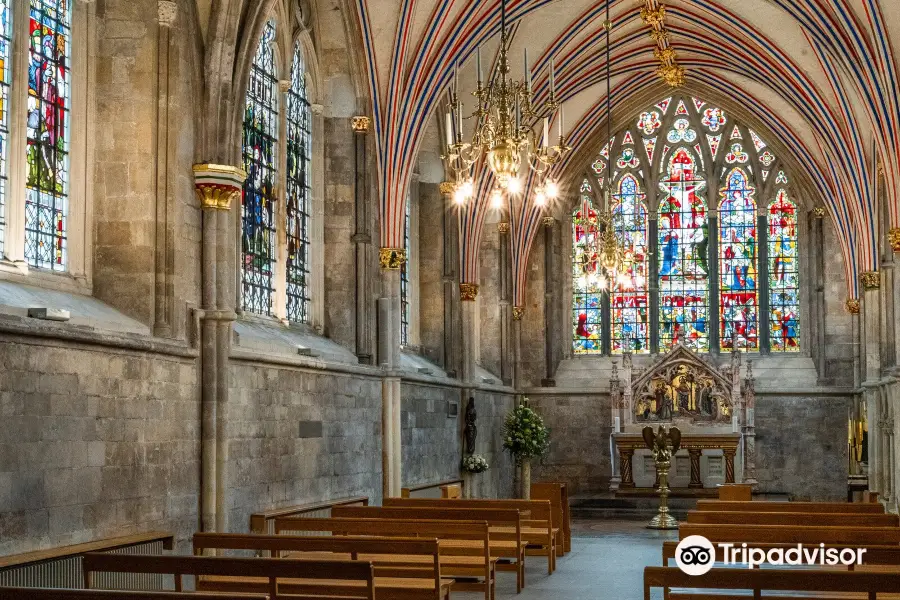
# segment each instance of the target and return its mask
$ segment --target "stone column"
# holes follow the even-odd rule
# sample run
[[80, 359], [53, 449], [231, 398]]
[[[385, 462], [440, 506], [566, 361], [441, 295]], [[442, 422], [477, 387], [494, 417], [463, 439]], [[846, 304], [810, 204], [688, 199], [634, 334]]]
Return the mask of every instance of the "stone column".
[[371, 305], [369, 299], [371, 252], [372, 237], [369, 226], [370, 221], [369, 210], [367, 160], [367, 135], [370, 124], [369, 117], [357, 116], [350, 121], [354, 134], [355, 156], [355, 184], [354, 188], [355, 202], [355, 230], [352, 239], [355, 245], [356, 301], [355, 353], [362, 364], [374, 364], [374, 354], [371, 342]]
[[[234, 252], [234, 244], [230, 242], [231, 204], [240, 194], [246, 174], [238, 167], [221, 165], [203, 164], [194, 166], [195, 188], [203, 213], [201, 274], [202, 278], [201, 309], [198, 313], [201, 323], [201, 526], [204, 531], [223, 531], [225, 526], [225, 462], [227, 457], [225, 445], [225, 403], [227, 399], [227, 364], [230, 348], [231, 323], [234, 318], [233, 302], [234, 294], [234, 265], [228, 256]], [[222, 339], [223, 328], [227, 335]]]
[[169, 337], [173, 335], [175, 230], [174, 202], [169, 190], [169, 166], [172, 155], [170, 151], [169, 124], [170, 90], [169, 86], [171, 45], [170, 32], [177, 16], [177, 4], [172, 0], [158, 0], [157, 61], [157, 126], [155, 162], [156, 178], [155, 283], [154, 314], [154, 336]]
[[881, 316], [880, 297], [881, 275], [875, 271], [861, 273], [861, 282], [864, 290], [862, 312], [863, 319], [861, 331], [863, 369], [862, 373], [864, 382], [876, 382], [880, 377], [880, 340], [881, 326], [880, 322]]
[[447, 181], [440, 184], [440, 191], [445, 201], [445, 206], [443, 214], [444, 243], [443, 294], [444, 312], [444, 368], [449, 377], [459, 377], [462, 369], [461, 362], [461, 329], [459, 283], [459, 235], [458, 218], [450, 201], [456, 185], [452, 182]]
[[659, 289], [658, 230], [658, 221], [655, 211], [649, 220], [648, 234], [649, 238], [649, 286], [650, 317], [649, 335], [650, 350], [651, 354], [659, 354], [659, 318], [660, 294]]
[[499, 241], [500, 298], [500, 340], [501, 348], [500, 357], [501, 379], [504, 385], [510, 385], [513, 379], [512, 352], [512, 306], [511, 302], [512, 282], [510, 247], [509, 235], [510, 231], [510, 225], [508, 221], [498, 223]]
[[469, 386], [475, 386], [475, 368], [476, 362], [475, 349], [478, 332], [478, 306], [476, 302], [479, 286], [474, 283], [463, 282], [459, 284], [461, 304], [462, 328], [463, 332], [462, 341], [462, 381]]
[[702, 453], [702, 449], [692, 449], [694, 448], [688, 450], [690, 458], [690, 482], [688, 486], [690, 488], [703, 488], [700, 472], [700, 461]]
[[825, 321], [826, 317], [825, 306], [824, 227], [824, 217], [827, 211], [822, 207], [813, 208], [814, 220], [812, 247], [812, 255], [815, 261], [815, 299], [814, 303], [815, 311], [817, 366], [819, 380], [826, 378], [827, 367], [825, 345]]
[[635, 488], [635, 483], [633, 477], [633, 461], [634, 449], [628, 448], [624, 448], [619, 451], [620, 457], [620, 468], [622, 481], [619, 486], [620, 489], [630, 489]]
[[513, 321], [513, 342], [512, 346], [513, 352], [513, 377], [512, 386], [517, 391], [521, 389], [523, 383], [522, 378], [521, 348], [522, 338], [522, 321], [525, 311], [525, 306], [514, 306], [512, 311]]
[[406, 250], [402, 248], [380, 248], [380, 263], [382, 271], [382, 291], [378, 303], [378, 359], [384, 374], [382, 382], [382, 421], [383, 497], [398, 497], [402, 486], [401, 467], [401, 400], [400, 396], [401, 384], [400, 374], [398, 370], [400, 358], [400, 270], [406, 259]]
[[[891, 279], [885, 281], [886, 287], [886, 292], [890, 297], [891, 310], [893, 318], [891, 319], [892, 327], [888, 327], [887, 335], [894, 339], [893, 356], [890, 364], [895, 370], [898, 376], [900, 373], [900, 274], [896, 268], [898, 257], [900, 254], [900, 228], [891, 228], [888, 233], [888, 245], [892, 254], [891, 263], [895, 267], [892, 273]], [[891, 286], [886, 286], [889, 280]]]
[[544, 331], [545, 377], [540, 384], [545, 387], [555, 387], [556, 383], [553, 377], [555, 370], [555, 342], [557, 331], [554, 318], [556, 302], [559, 295], [559, 290], [555, 283], [557, 271], [554, 259], [554, 252], [555, 248], [554, 237], [556, 220], [551, 216], [543, 218], [544, 232], [544, 277], [545, 281], [544, 300]]

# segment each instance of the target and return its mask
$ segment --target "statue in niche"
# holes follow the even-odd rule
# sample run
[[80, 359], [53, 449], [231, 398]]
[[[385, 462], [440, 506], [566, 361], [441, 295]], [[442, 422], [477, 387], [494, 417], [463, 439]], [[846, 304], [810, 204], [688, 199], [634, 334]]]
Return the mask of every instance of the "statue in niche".
[[477, 413], [475, 407], [474, 397], [470, 397], [465, 412], [465, 428], [464, 433], [466, 445], [466, 450], [467, 454], [473, 454], [475, 451], [475, 444], [477, 436], [477, 425], [476, 427]]

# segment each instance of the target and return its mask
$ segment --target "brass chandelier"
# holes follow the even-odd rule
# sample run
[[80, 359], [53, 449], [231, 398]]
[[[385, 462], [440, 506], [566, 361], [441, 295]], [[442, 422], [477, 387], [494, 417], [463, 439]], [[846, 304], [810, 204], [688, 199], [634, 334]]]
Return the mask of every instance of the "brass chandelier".
[[[524, 186], [519, 172], [524, 163], [538, 176], [542, 177], [570, 151], [564, 133], [564, 116], [561, 102], [556, 97], [554, 67], [551, 59], [549, 98], [539, 107], [534, 101], [527, 49], [525, 53], [524, 81], [511, 80], [508, 52], [510, 42], [506, 24], [506, 0], [501, 1], [501, 38], [496, 70], [485, 81], [482, 75], [480, 46], [476, 51], [477, 88], [472, 93], [476, 101], [476, 109], [466, 116], [458, 86], [458, 72], [450, 96], [450, 110], [446, 113], [447, 152], [443, 157], [456, 182], [455, 201], [461, 204], [474, 195], [474, 184], [471, 174], [472, 166], [480, 159], [485, 159], [498, 185], [492, 193], [492, 206], [502, 205], [502, 193], [520, 194]], [[557, 182], [545, 178], [535, 190], [535, 203], [540, 206], [557, 197], [559, 193]], [[558, 111], [558, 143], [549, 145], [549, 122], [546, 114], [552, 115]], [[472, 141], [463, 141], [463, 119], [476, 121]], [[541, 117], [543, 126], [539, 138], [533, 127]]]

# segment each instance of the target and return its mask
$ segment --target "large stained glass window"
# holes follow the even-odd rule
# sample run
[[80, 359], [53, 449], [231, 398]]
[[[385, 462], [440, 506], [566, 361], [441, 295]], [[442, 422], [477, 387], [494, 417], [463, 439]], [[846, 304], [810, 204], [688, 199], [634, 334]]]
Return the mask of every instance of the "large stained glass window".
[[600, 354], [602, 350], [602, 299], [603, 289], [594, 248], [596, 236], [600, 233], [598, 215], [593, 205], [591, 186], [586, 179], [582, 185], [580, 206], [573, 215], [573, 349], [576, 354]]
[[30, 30], [27, 117], [27, 166], [25, 216], [25, 259], [31, 267], [64, 271], [67, 265], [67, 232], [69, 181], [69, 137], [71, 45], [71, 0], [30, 0]]
[[411, 215], [410, 209], [411, 199], [408, 194], [406, 203], [404, 229], [404, 246], [406, 253], [406, 260], [401, 264], [400, 275], [401, 325], [400, 329], [401, 345], [407, 345], [409, 341], [410, 301], [410, 279], [409, 275], [410, 269], [411, 250], [410, 237]]
[[[697, 161], [689, 149], [681, 147], [673, 152], [660, 187], [664, 195], [659, 207], [659, 240], [660, 348], [666, 350], [679, 343], [696, 350], [709, 350], [708, 299], [709, 270], [708, 261], [709, 236], [706, 205], [700, 194], [707, 184], [697, 171]], [[682, 132], [676, 129], [673, 137]]]
[[11, 43], [11, 11], [9, 5], [9, 0], [0, 0], [0, 258], [2, 258], [4, 249], [6, 218], [6, 202], [8, 187], [7, 155], [9, 136], [9, 115]]
[[243, 162], [248, 175], [244, 185], [242, 209], [242, 294], [244, 310], [263, 315], [271, 315], [274, 308], [274, 276], [277, 254], [276, 199], [277, 155], [279, 124], [278, 81], [276, 70], [274, 41], [276, 32], [274, 22], [269, 20], [264, 29], [252, 65], [246, 97], [243, 131]]
[[291, 322], [308, 322], [309, 209], [311, 145], [311, 113], [306, 91], [306, 76], [302, 50], [299, 42], [295, 44], [291, 72], [291, 83], [287, 97], [287, 175], [286, 214], [287, 262], [286, 276], [287, 316]]
[[618, 242], [623, 251], [624, 267], [614, 285], [611, 301], [612, 329], [612, 352], [621, 352], [626, 349], [640, 353], [649, 351], [649, 308], [647, 282], [648, 270], [647, 220], [648, 216], [639, 184], [633, 175], [627, 173], [620, 181], [613, 211], [613, 225]]
[[727, 175], [726, 186], [720, 191], [722, 198], [719, 208], [720, 345], [723, 350], [740, 349], [754, 351], [759, 347], [758, 314], [758, 301], [756, 204], [753, 197], [755, 190], [749, 183], [745, 172], [739, 168], [735, 168]]
[[786, 190], [780, 189], [776, 198], [768, 207], [768, 254], [770, 345], [772, 351], [787, 352], [800, 351], [799, 331], [799, 279], [797, 233], [797, 207], [789, 198]]

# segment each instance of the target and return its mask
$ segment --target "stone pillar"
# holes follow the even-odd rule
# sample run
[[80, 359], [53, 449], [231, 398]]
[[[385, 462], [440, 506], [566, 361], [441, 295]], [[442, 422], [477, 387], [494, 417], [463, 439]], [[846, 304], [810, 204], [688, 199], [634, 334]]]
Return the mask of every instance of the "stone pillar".
[[861, 273], [861, 280], [864, 292], [862, 307], [863, 309], [862, 315], [863, 319], [861, 330], [861, 340], [863, 344], [861, 348], [861, 355], [863, 362], [862, 376], [864, 382], [874, 382], [880, 378], [880, 353], [881, 315], [880, 298], [881, 274], [875, 271]]
[[688, 486], [690, 488], [703, 488], [703, 485], [700, 473], [700, 461], [702, 453], [702, 449], [689, 449], [690, 463], [690, 482]]
[[475, 350], [478, 331], [478, 306], [476, 302], [478, 293], [478, 284], [464, 282], [459, 284], [461, 304], [462, 328], [463, 332], [462, 341], [462, 381], [469, 386], [475, 386], [475, 371], [476, 361]]
[[354, 133], [355, 153], [355, 184], [354, 188], [355, 200], [355, 231], [352, 239], [355, 245], [356, 304], [355, 352], [361, 364], [374, 364], [374, 354], [371, 342], [371, 306], [369, 298], [371, 253], [372, 238], [369, 226], [370, 221], [368, 192], [367, 153], [367, 135], [370, 124], [369, 117], [357, 116], [350, 121]]
[[891, 279], [885, 281], [886, 291], [890, 298], [892, 317], [890, 322], [893, 326], [888, 328], [887, 335], [892, 337], [894, 342], [891, 365], [899, 376], [900, 374], [900, 274], [896, 268], [898, 257], [900, 253], [900, 228], [891, 228], [888, 233], [888, 245], [892, 254], [891, 264], [895, 266]]
[[502, 222], [498, 223], [499, 241], [500, 301], [500, 340], [501, 348], [500, 357], [501, 379], [504, 385], [511, 385], [513, 377], [512, 373], [513, 369], [512, 362], [512, 306], [511, 302], [512, 286], [512, 278], [509, 234], [510, 230], [510, 222]]
[[545, 387], [555, 387], [556, 383], [554, 379], [555, 367], [555, 343], [557, 331], [556, 324], [554, 317], [556, 301], [559, 296], [559, 290], [555, 280], [558, 271], [555, 264], [554, 257], [555, 246], [554, 237], [556, 220], [551, 216], [543, 218], [544, 232], [544, 277], [545, 281], [544, 292], [544, 343], [545, 365], [545, 377], [540, 384]]
[[461, 369], [461, 328], [459, 286], [459, 232], [457, 216], [450, 201], [456, 185], [449, 181], [440, 183], [440, 191], [445, 201], [443, 217], [444, 241], [443, 295], [444, 311], [444, 368], [449, 377], [459, 377]]
[[154, 314], [154, 335], [161, 337], [171, 337], [174, 333], [174, 291], [175, 221], [173, 197], [169, 192], [169, 166], [172, 156], [170, 151], [169, 124], [170, 90], [169, 86], [171, 45], [170, 32], [177, 16], [177, 4], [172, 0], [158, 0], [157, 61], [157, 128], [155, 161], [156, 179], [155, 283]]
[[813, 209], [814, 218], [813, 237], [811, 251], [815, 261], [815, 298], [814, 302], [815, 312], [815, 331], [817, 368], [819, 380], [825, 379], [827, 375], [827, 367], [825, 345], [825, 323], [826, 317], [825, 304], [824, 229], [824, 217], [827, 211], [822, 207], [817, 207]]
[[406, 259], [406, 250], [402, 248], [381, 248], [380, 253], [380, 263], [382, 271], [382, 291], [378, 303], [378, 361], [384, 373], [382, 384], [382, 423], [383, 497], [398, 497], [402, 486], [401, 461], [402, 457], [400, 444], [402, 423], [400, 390], [401, 378], [398, 370], [400, 358], [400, 270]]
[[512, 346], [513, 352], [513, 377], [512, 386], [517, 391], [521, 389], [523, 384], [522, 379], [521, 345], [522, 343], [522, 321], [525, 311], [525, 306], [513, 306], [513, 342]]
[[233, 308], [235, 263], [231, 258], [235, 250], [230, 236], [232, 216], [230, 209], [232, 202], [239, 197], [246, 174], [240, 168], [222, 165], [203, 164], [194, 166], [195, 188], [203, 213], [201, 274], [202, 278], [201, 309], [199, 313], [201, 324], [201, 525], [203, 531], [222, 531], [225, 527], [225, 467], [227, 456], [225, 445], [225, 407], [228, 392], [227, 381], [231, 326], [234, 316]]

